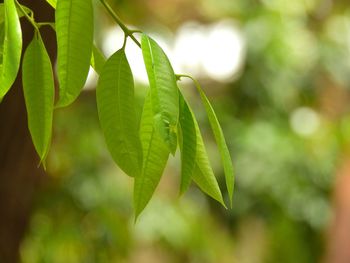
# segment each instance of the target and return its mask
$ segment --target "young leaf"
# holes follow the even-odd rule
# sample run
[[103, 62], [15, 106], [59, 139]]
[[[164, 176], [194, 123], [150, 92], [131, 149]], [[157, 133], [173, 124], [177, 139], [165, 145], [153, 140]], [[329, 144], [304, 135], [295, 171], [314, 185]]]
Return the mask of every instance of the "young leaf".
[[76, 99], [84, 85], [89, 71], [93, 42], [93, 10], [91, 0], [60, 0], [57, 2], [56, 17], [56, 30], [58, 50], [57, 51], [57, 62], [59, 86], [59, 99], [57, 103], [57, 107], [67, 106]]
[[46, 50], [43, 42], [39, 34], [33, 37], [33, 39], [27, 48], [24, 54], [22, 72], [23, 70], [23, 86], [28, 118], [28, 125], [34, 146], [42, 162], [44, 162], [49, 149], [51, 139], [53, 115], [54, 95], [54, 82], [51, 62]]
[[181, 177], [180, 192], [181, 194], [185, 192], [189, 186], [191, 181], [192, 176], [195, 165], [196, 157], [197, 138], [195, 125], [194, 121], [193, 116], [189, 107], [181, 93], [180, 94], [180, 103], [179, 130], [180, 128], [179, 137], [181, 138], [181, 142], [179, 143], [180, 147], [181, 155]]
[[152, 39], [146, 35], [142, 35], [141, 46], [144, 60], [150, 84], [152, 105], [152, 109], [155, 122], [155, 127], [167, 145], [171, 153], [175, 153], [177, 145], [177, 137], [176, 132], [179, 114], [179, 94], [173, 69], [166, 55], [159, 45]]
[[130, 176], [137, 176], [141, 173], [142, 159], [142, 150], [141, 143], [139, 138], [137, 121], [135, 109], [134, 86], [132, 73], [125, 54], [124, 50], [121, 49], [112, 55], [105, 64], [101, 72], [96, 92], [98, 112], [100, 121], [108, 148], [114, 160], [123, 171]]
[[3, 42], [0, 46], [2, 55], [2, 61], [0, 61], [1, 66], [0, 69], [0, 103], [3, 98], [10, 88], [15, 80], [19, 69], [22, 46], [22, 36], [20, 24], [14, 0], [4, 0], [5, 15], [5, 19], [3, 24], [4, 26], [3, 35], [4, 33]]
[[192, 114], [196, 132], [197, 139], [196, 154], [196, 160], [192, 176], [192, 178], [197, 185], [206, 193], [213, 198], [219, 202], [224, 206], [225, 206], [220, 189], [215, 176], [211, 167], [207, 153], [204, 144], [198, 124], [193, 113], [189, 107], [188, 107]]
[[226, 184], [229, 195], [230, 204], [232, 208], [232, 204], [234, 185], [234, 172], [232, 162], [228, 148], [225, 140], [224, 135], [218, 120], [214, 111], [208, 99], [203, 91], [197, 83], [197, 88], [200, 94], [201, 99], [204, 105], [211, 127], [213, 131], [216, 142], [218, 146], [219, 151], [224, 169]]
[[159, 182], [167, 162], [169, 155], [169, 149], [154, 127], [154, 120], [152, 110], [151, 98], [150, 93], [147, 94], [144, 105], [141, 121], [140, 134], [143, 151], [143, 163], [141, 176], [135, 177], [134, 194], [134, 198], [135, 220], [145, 207], [151, 198]]

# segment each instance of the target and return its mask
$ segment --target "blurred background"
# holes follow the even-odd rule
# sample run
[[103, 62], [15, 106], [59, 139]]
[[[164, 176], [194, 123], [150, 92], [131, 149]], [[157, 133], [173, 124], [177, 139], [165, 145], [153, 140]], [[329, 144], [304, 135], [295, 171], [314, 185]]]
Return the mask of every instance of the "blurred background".
[[[190, 74], [199, 80], [212, 102], [222, 126], [235, 165], [236, 181], [233, 208], [227, 210], [201, 192], [194, 184], [184, 196], [179, 197], [179, 156], [170, 159], [166, 171], [155, 195], [137, 223], [133, 223], [132, 196], [133, 180], [122, 173], [113, 162], [107, 150], [98, 121], [95, 98], [96, 75], [91, 71], [84, 92], [72, 106], [56, 111], [52, 146], [48, 160], [48, 173], [36, 194], [28, 229], [20, 247], [20, 256], [23, 263], [49, 262], [86, 263], [124, 262], [261, 263], [349, 262], [350, 208], [350, 118], [349, 111], [350, 91], [350, 6], [347, 0], [147, 0], [109, 0], [110, 4], [128, 25], [143, 30], [157, 40], [169, 56], [176, 73]], [[179, 86], [190, 102], [200, 123], [214, 169], [222, 189], [224, 185], [223, 170], [204, 109], [191, 82], [182, 81]], [[96, 43], [107, 57], [122, 46], [123, 35], [99, 3], [95, 1], [96, 23]], [[134, 74], [137, 100], [141, 103], [148, 85], [140, 50], [129, 40], [127, 46], [127, 54]]]

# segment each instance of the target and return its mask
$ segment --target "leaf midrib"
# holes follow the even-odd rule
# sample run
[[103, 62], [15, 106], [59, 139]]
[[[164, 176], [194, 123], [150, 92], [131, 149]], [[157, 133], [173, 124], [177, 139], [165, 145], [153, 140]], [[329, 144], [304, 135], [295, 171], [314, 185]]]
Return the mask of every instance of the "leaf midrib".
[[[121, 97], [120, 96], [121, 91], [120, 87], [121, 73], [120, 75], [121, 69], [121, 62], [122, 64], [123, 56], [124, 54], [121, 52], [118, 63], [118, 77], [117, 84], [118, 88], [117, 93], [118, 99], [119, 101]], [[124, 121], [120, 121], [121, 129], [123, 132], [123, 144], [127, 151], [126, 152], [130, 159], [134, 159], [129, 157], [133, 155], [131, 155], [129, 149], [129, 145], [126, 141], [125, 143], [125, 128]], [[121, 112], [121, 107], [120, 103], [117, 103], [119, 117], [119, 121], [123, 119]]]
[[[158, 87], [157, 76], [155, 68], [155, 61], [151, 45], [150, 40], [147, 36], [147, 44], [150, 52], [151, 60], [151, 66], [153, 74], [153, 79], [155, 86], [153, 89], [157, 94], [157, 108], [160, 112], [160, 114], [162, 117], [162, 119], [164, 118], [164, 114], [162, 108], [160, 104], [159, 97]], [[152, 112], [153, 110], [153, 103], [152, 105]], [[163, 125], [164, 124], [163, 119], [162, 121]], [[152, 92], [151, 93], [152, 95]]]
[[[142, 170], [140, 190], [140, 193], [144, 192], [143, 191], [145, 178], [144, 174], [148, 167], [148, 160], [150, 155], [152, 142], [153, 142], [154, 136], [155, 130], [154, 132], [154, 127], [152, 127], [151, 137], [149, 141], [146, 158]], [[141, 209], [140, 208], [141, 199], [139, 195], [138, 194], [137, 203], [137, 209]]]
[[[68, 79], [68, 73], [67, 75], [68, 69], [68, 60], [70, 52], [69, 53], [70, 47], [70, 45], [69, 45], [71, 37], [71, 23], [72, 5], [74, 4], [72, 4], [74, 0], [70, 0], [69, 3], [68, 23], [67, 28], [68, 31], [67, 36], [67, 43], [66, 47], [67, 53], [65, 67], [65, 79], [64, 77], [65, 83], [64, 81], [65, 85], [62, 88], [63, 98], [67, 99], [66, 98], [66, 94]], [[61, 100], [62, 100], [61, 96], [60, 99]]]

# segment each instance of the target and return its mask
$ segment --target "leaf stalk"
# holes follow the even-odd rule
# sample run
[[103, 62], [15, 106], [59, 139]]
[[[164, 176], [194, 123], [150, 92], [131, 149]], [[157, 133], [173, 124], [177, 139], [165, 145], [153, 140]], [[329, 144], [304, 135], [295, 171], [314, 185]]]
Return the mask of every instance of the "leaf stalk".
[[32, 17], [28, 16], [27, 12], [23, 9], [22, 5], [16, 0], [15, 1], [15, 3], [24, 15], [28, 21], [32, 24], [36, 31], [39, 31], [39, 27], [37, 23], [34, 20], [34, 16], [32, 12]]

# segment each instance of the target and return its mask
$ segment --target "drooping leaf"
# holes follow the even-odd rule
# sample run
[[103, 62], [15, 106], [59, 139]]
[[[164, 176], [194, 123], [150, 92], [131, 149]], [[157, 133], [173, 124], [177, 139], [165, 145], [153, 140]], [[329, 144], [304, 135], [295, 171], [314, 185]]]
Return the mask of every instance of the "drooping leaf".
[[135, 220], [146, 206], [151, 198], [161, 178], [169, 156], [169, 149], [155, 128], [150, 93], [149, 93], [145, 100], [141, 121], [140, 131], [140, 135], [143, 151], [143, 163], [141, 176], [135, 177], [134, 192], [134, 198]]
[[10, 88], [15, 80], [19, 69], [21, 53], [22, 49], [22, 34], [19, 19], [16, 8], [14, 0], [5, 0], [4, 3], [5, 13], [4, 17], [5, 19], [3, 24], [4, 28], [3, 33], [4, 35], [2, 43], [4, 44], [0, 45], [2, 56], [2, 61], [0, 61], [1, 66], [0, 69], [0, 103], [3, 98]]
[[180, 192], [181, 194], [185, 192], [189, 186], [191, 181], [195, 165], [196, 160], [197, 142], [197, 138], [195, 125], [194, 121], [193, 116], [189, 107], [181, 93], [180, 94], [180, 106], [179, 127], [180, 129], [179, 136], [181, 139], [180, 143], [181, 159], [181, 177]]
[[130, 176], [139, 176], [141, 171], [142, 161], [142, 149], [139, 134], [135, 108], [134, 87], [133, 76], [124, 51], [121, 49], [112, 55], [105, 64], [101, 72], [96, 92], [98, 111], [100, 121], [108, 148], [114, 160], [123, 171]]
[[57, 107], [67, 106], [75, 100], [80, 93], [85, 83], [89, 71], [93, 42], [93, 10], [91, 0], [60, 0], [57, 2], [56, 17], [56, 27], [57, 43], [58, 47], [57, 52], [57, 62], [59, 86], [59, 99], [57, 103]]
[[44, 164], [45, 159], [48, 153], [51, 139], [53, 114], [54, 96], [54, 84], [52, 67], [51, 62], [40, 35], [36, 34], [24, 53], [22, 72], [24, 95], [28, 118], [28, 125], [34, 146], [41, 160]]
[[175, 75], [172, 67], [166, 55], [159, 45], [151, 38], [143, 34], [141, 41], [142, 52], [150, 84], [152, 105], [152, 109], [155, 122], [155, 126], [161, 136], [167, 145], [171, 153], [175, 153], [177, 145], [177, 137], [176, 133], [179, 114], [179, 95]]
[[218, 146], [219, 152], [221, 157], [221, 161], [224, 168], [225, 178], [227, 188], [229, 196], [231, 208], [232, 204], [234, 185], [234, 172], [232, 162], [230, 155], [224, 136], [222, 129], [216, 116], [215, 112], [208, 99], [203, 91], [197, 83], [197, 88], [200, 94], [201, 99], [206, 111], [211, 127], [213, 131], [216, 142]]
[[192, 177], [194, 181], [202, 190], [225, 206], [220, 189], [210, 164], [206, 150], [203, 141], [202, 137], [201, 137], [199, 128], [196, 122], [197, 142], [197, 153], [196, 162], [193, 173]]
[[192, 111], [191, 110], [196, 131], [197, 140], [196, 155], [196, 160], [192, 176], [192, 178], [197, 185], [206, 193], [213, 198], [219, 202], [224, 206], [225, 206], [220, 189], [213, 171], [211, 167], [201, 134], [198, 123], [197, 122]]
[[96, 73], [100, 74], [104, 65], [106, 61], [106, 59], [100, 50], [94, 45], [92, 51], [92, 55], [90, 63], [92, 67], [93, 67], [96, 72]]

